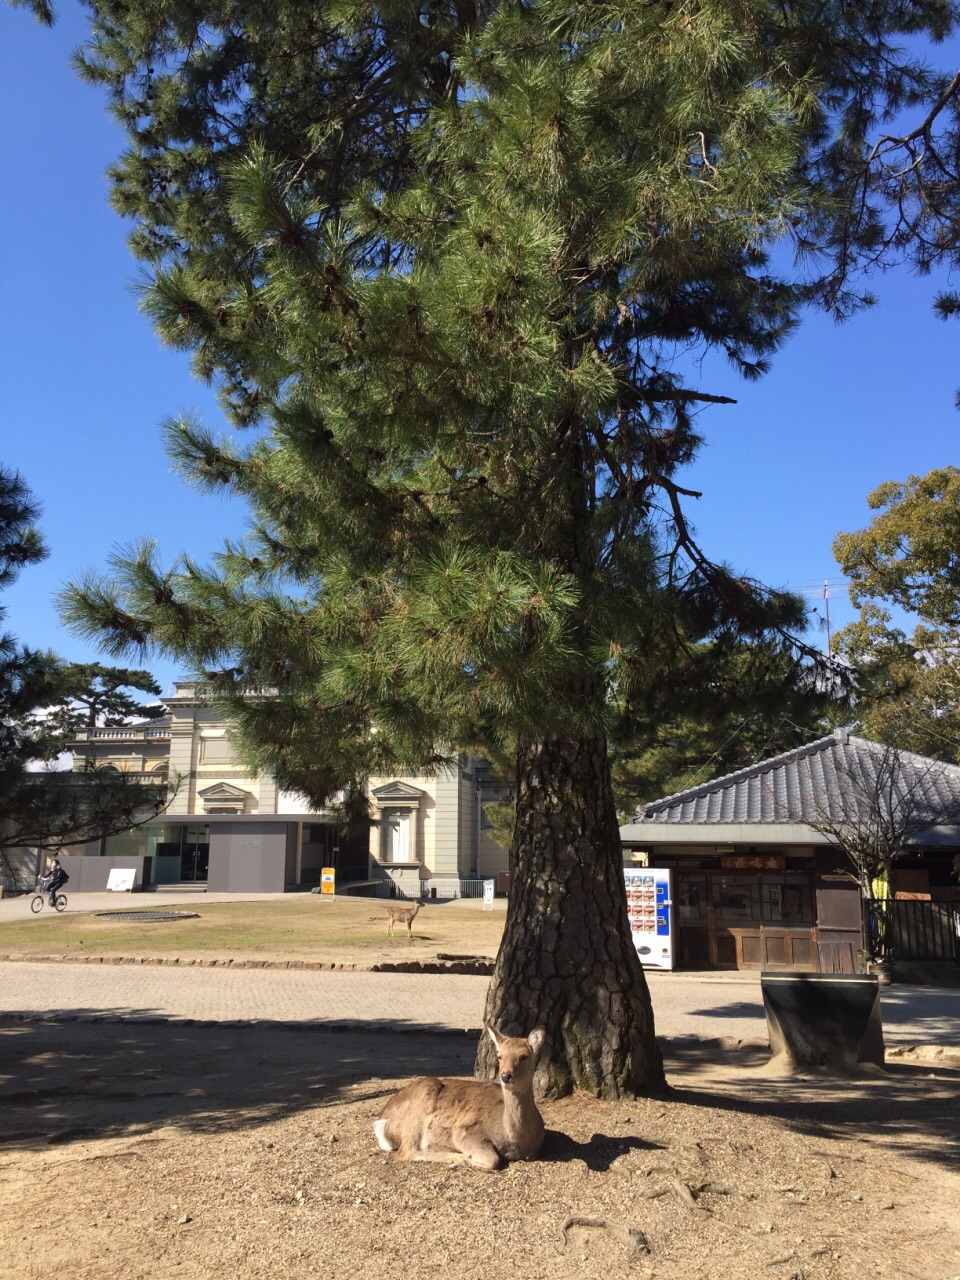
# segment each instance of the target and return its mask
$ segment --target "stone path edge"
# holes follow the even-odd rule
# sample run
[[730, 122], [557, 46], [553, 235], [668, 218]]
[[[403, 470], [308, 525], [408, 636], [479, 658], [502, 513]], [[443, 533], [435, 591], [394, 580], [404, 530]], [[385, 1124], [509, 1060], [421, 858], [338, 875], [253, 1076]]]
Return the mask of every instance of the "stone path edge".
[[462, 1028], [441, 1024], [411, 1024], [393, 1020], [323, 1019], [288, 1021], [269, 1019], [224, 1019], [215, 1021], [158, 1014], [82, 1013], [46, 1010], [44, 1011], [0, 1012], [0, 1026], [24, 1023], [81, 1023], [90, 1024], [167, 1025], [178, 1027], [199, 1026], [215, 1026], [219, 1028], [266, 1028], [299, 1032], [388, 1032], [413, 1035], [428, 1034], [477, 1037], [481, 1032], [480, 1028]]
[[0, 954], [0, 963], [47, 963], [162, 966], [181, 967], [213, 967], [243, 969], [292, 969], [320, 971], [383, 972], [450, 974], [463, 974], [477, 976], [491, 976], [494, 970], [494, 961], [417, 961], [379, 962], [367, 965], [361, 963], [326, 961], [232, 958], [80, 955], [60, 953], [45, 954]]

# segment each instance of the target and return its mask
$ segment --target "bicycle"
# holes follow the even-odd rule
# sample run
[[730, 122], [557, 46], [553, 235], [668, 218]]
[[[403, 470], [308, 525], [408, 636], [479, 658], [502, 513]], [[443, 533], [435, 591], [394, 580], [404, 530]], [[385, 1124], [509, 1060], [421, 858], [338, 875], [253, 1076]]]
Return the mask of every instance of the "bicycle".
[[[31, 909], [33, 913], [39, 913], [44, 907], [46, 896], [46, 891], [38, 887], [38, 890], [31, 902]], [[65, 894], [59, 892], [54, 896], [53, 907], [59, 913], [63, 912], [67, 905], [68, 900]]]

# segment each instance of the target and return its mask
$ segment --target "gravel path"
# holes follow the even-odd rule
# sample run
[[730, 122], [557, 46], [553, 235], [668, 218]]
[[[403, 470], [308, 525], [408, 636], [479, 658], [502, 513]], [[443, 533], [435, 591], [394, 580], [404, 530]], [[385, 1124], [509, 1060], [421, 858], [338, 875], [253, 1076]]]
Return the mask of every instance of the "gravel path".
[[[408, 1029], [478, 1029], [489, 979], [477, 976], [339, 971], [244, 969], [139, 965], [6, 962], [0, 969], [2, 1011], [13, 1016], [97, 1017], [181, 1019], [203, 1022], [263, 1021], [293, 1023], [324, 1021], [398, 1024]], [[649, 978], [659, 1035], [669, 1037], [767, 1039], [758, 974], [710, 975], [653, 973]], [[960, 1045], [960, 991], [895, 986], [882, 994], [886, 1043]]]

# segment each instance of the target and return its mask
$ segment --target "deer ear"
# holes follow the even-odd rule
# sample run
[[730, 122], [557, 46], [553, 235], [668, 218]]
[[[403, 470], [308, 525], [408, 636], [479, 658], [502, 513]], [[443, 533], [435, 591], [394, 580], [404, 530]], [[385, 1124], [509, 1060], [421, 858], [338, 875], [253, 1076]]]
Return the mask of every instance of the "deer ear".
[[534, 1054], [539, 1055], [545, 1040], [545, 1028], [539, 1026], [530, 1032], [527, 1038], [527, 1042]]
[[500, 1039], [490, 1023], [485, 1023], [484, 1028], [490, 1037], [498, 1053], [500, 1049]]

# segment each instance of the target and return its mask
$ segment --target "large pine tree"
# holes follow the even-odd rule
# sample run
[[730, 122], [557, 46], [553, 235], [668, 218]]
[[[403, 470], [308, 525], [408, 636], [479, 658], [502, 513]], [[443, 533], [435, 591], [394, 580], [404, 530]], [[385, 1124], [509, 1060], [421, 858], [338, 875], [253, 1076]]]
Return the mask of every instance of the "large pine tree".
[[805, 246], [836, 243], [847, 165], [860, 160], [876, 114], [937, 92], [937, 80], [891, 47], [902, 33], [942, 32], [953, 18], [948, 4], [732, 3], [567, 5], [550, 0], [486, 13], [467, 3], [314, 4], [95, 2], [85, 73], [109, 87], [132, 144], [113, 175], [115, 204], [138, 221], [132, 243], [152, 272], [143, 302], [165, 342], [193, 352], [197, 371], [219, 384], [232, 422], [253, 432], [246, 448], [218, 439], [186, 420], [169, 427], [172, 454], [195, 483], [245, 494], [255, 516], [249, 537], [212, 563], [160, 566], [149, 544], [68, 593], [67, 616], [117, 654], [155, 645], [203, 670], [232, 711], [251, 758], [316, 800], [373, 772], [425, 767], [466, 747], [509, 747], [516, 761], [515, 883], [486, 1015], [508, 1030], [546, 1025], [543, 1082], [556, 1093], [576, 1085], [609, 1097], [657, 1088], [662, 1077], [645, 980], [629, 938], [608, 744], [621, 709], [657, 682], [661, 656], [689, 636], [767, 637], [787, 648], [799, 607], [713, 565], [692, 539], [677, 474], [699, 447], [696, 413], [722, 398], [696, 386], [690, 353], [719, 350], [748, 378], [759, 375], [807, 301], [850, 309], [841, 271], [806, 279], [767, 253], [777, 240]]

